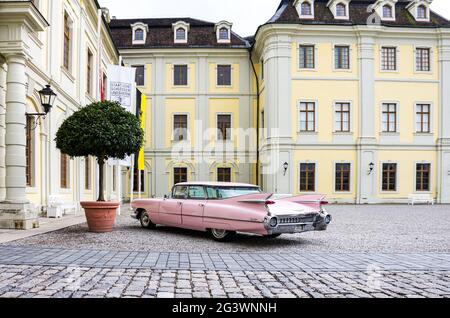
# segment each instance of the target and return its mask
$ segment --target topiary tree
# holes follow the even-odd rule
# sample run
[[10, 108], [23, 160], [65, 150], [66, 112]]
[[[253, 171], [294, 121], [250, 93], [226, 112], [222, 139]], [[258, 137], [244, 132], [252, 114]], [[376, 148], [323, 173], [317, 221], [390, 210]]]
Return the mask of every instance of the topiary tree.
[[118, 102], [106, 101], [91, 104], [76, 112], [63, 122], [56, 135], [56, 147], [63, 153], [73, 157], [81, 157], [92, 156], [96, 157], [99, 165], [99, 193], [98, 202], [104, 202], [104, 177], [103, 170], [105, 162], [108, 158], [113, 158], [122, 159], [138, 152], [142, 146], [144, 133], [140, 125], [139, 119], [135, 115], [125, 110]]

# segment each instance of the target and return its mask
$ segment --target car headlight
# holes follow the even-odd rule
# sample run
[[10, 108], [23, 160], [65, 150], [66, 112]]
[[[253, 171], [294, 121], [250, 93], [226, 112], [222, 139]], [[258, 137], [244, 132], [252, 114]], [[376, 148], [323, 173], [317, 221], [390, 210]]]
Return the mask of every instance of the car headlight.
[[278, 219], [276, 217], [272, 217], [269, 221], [269, 226], [275, 228], [278, 224]]

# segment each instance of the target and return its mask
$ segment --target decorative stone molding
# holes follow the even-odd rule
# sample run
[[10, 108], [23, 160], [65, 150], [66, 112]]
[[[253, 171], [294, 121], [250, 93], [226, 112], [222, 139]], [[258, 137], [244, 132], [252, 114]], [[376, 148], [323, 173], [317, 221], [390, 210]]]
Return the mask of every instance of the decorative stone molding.
[[[177, 43], [184, 44], [188, 43], [188, 35], [190, 28], [190, 24], [183, 21], [179, 21], [173, 24], [172, 24], [174, 35], [174, 43]], [[177, 38], [177, 32], [179, 29], [183, 29], [185, 31], [185, 35], [183, 39], [179, 38]]]
[[[433, 0], [411, 0], [411, 1], [406, 7], [411, 14], [415, 19], [416, 21], [423, 22], [429, 22], [430, 20], [430, 6]], [[419, 14], [419, 9], [420, 11], [423, 7], [425, 15], [424, 17], [420, 17]]]
[[[131, 25], [132, 31], [132, 44], [135, 45], [141, 45], [146, 43], [147, 36], [149, 31], [149, 29], [148, 25], [141, 22], [138, 22]], [[138, 31], [142, 31], [142, 39], [137, 39], [136, 36], [137, 32], [140, 32]]]
[[[229, 22], [225, 21], [221, 21], [215, 25], [215, 29], [217, 41], [219, 43], [230, 43], [231, 41], [231, 29], [233, 24]], [[221, 31], [223, 30], [226, 29], [227, 31], [227, 36], [226, 38], [222, 38], [221, 35]]]

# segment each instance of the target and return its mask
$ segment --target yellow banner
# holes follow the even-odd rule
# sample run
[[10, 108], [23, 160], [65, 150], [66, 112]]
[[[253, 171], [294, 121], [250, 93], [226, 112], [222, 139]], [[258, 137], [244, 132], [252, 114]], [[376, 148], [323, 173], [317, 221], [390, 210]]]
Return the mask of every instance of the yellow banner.
[[[143, 94], [141, 94], [141, 112], [140, 117], [141, 123], [141, 127], [145, 133], [146, 113], [146, 96]], [[144, 171], [145, 169], [145, 156], [144, 152], [145, 144], [145, 140], [144, 143], [141, 148], [139, 152], [138, 163], [138, 170], [140, 171]]]

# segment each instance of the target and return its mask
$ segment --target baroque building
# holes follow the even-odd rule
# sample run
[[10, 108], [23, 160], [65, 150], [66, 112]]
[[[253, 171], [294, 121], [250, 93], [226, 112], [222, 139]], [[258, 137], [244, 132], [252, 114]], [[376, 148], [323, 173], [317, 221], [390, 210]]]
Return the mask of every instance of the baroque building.
[[[160, 196], [168, 193], [172, 184], [187, 180], [214, 180], [259, 183], [266, 192], [303, 194], [323, 193], [333, 202], [360, 203], [405, 203], [411, 194], [428, 194], [441, 203], [450, 203], [450, 22], [430, 10], [431, 0], [282, 0], [272, 19], [258, 28], [255, 35], [245, 39], [234, 33], [230, 22], [211, 23], [187, 18], [112, 20], [110, 24], [113, 37], [126, 65], [137, 67], [137, 85], [146, 95], [151, 104], [146, 126], [146, 169], [141, 190], [148, 196]], [[257, 136], [242, 149], [240, 133], [232, 133], [233, 128], [244, 130], [254, 128]], [[188, 145], [182, 155], [173, 150], [181, 144]], [[211, 143], [215, 146], [213, 152], [208, 151]]]
[[[0, 228], [28, 229], [39, 226], [38, 217], [50, 206], [57, 205], [64, 210], [77, 211], [81, 200], [92, 200], [96, 198], [98, 168], [93, 158], [72, 159], [57, 150], [54, 141], [57, 130], [65, 119], [84, 105], [100, 100], [106, 85], [107, 65], [119, 63], [119, 54], [110, 36], [108, 12], [101, 9], [96, 0], [58, 0], [10, 1], [0, 0], [0, 7]], [[47, 117], [40, 117], [28, 114], [43, 113], [38, 91], [49, 84], [58, 97]], [[108, 198], [114, 198], [117, 186], [112, 183], [119, 168], [107, 167]]]

